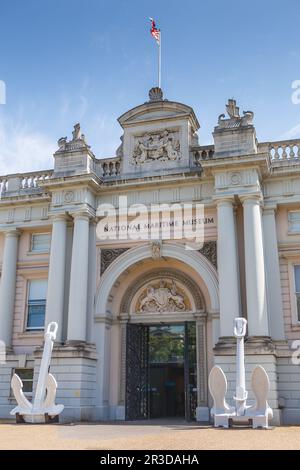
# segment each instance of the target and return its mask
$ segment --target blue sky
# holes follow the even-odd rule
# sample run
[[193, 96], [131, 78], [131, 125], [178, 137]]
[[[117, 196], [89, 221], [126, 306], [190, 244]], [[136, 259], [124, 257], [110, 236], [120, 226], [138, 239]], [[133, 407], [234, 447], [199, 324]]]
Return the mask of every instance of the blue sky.
[[2, 0], [0, 4], [0, 79], [5, 81], [7, 89], [6, 105], [0, 105], [0, 174], [53, 167], [52, 156], [59, 136], [71, 136], [73, 124], [79, 121], [90, 145], [98, 158], [113, 156], [118, 145], [121, 132], [117, 119], [122, 113], [148, 99], [148, 91], [156, 82], [156, 44], [149, 32], [149, 16], [154, 17], [162, 31], [162, 86], [165, 98], [192, 105], [201, 124], [199, 135], [201, 144], [212, 143], [211, 133], [228, 98], [235, 97], [242, 110], [254, 110], [258, 139], [262, 141], [286, 138], [300, 138], [300, 104], [296, 105], [291, 102], [291, 83], [300, 78], [300, 0], [253, 0], [245, 2], [235, 0], [217, 1], [184, 0]]

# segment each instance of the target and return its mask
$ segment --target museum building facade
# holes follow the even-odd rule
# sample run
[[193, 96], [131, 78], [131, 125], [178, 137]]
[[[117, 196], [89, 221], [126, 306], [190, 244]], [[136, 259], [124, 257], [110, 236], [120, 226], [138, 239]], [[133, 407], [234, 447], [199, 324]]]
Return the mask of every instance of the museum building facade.
[[[58, 381], [57, 402], [65, 405], [61, 421], [178, 418], [209, 422], [212, 400], [208, 388], [208, 375], [214, 364], [222, 366], [228, 380], [228, 397], [235, 396], [235, 339], [233, 335], [234, 318], [244, 316], [248, 322], [245, 348], [247, 381], [256, 364], [264, 365], [270, 380], [269, 404], [274, 410], [274, 423], [300, 423], [300, 221], [300, 140], [258, 143], [251, 110], [241, 113], [234, 100], [229, 100], [226, 108], [228, 116], [221, 114], [213, 133], [214, 145], [201, 146], [197, 133], [200, 125], [191, 106], [164, 99], [160, 88], [152, 88], [149, 93], [149, 101], [126, 112], [118, 120], [124, 132], [114, 158], [96, 159], [77, 123], [71, 139], [59, 138], [53, 170], [0, 176], [0, 223], [0, 418], [7, 418], [15, 403], [10, 384], [14, 371], [23, 379], [25, 396], [32, 397], [35, 389], [42, 353], [44, 326], [54, 320], [59, 326], [51, 363], [51, 371]], [[187, 225], [200, 232], [202, 240], [191, 241], [183, 230], [181, 238], [174, 228], [179, 219], [179, 226]], [[178, 214], [183, 206], [191, 209], [188, 216]], [[150, 211], [140, 215], [141, 206]], [[117, 215], [106, 214], [113, 207]]]

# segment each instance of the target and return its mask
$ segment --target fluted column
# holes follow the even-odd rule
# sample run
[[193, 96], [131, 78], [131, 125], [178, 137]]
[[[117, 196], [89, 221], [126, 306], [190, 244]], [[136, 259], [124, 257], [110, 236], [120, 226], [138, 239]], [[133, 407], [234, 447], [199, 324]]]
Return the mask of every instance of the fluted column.
[[218, 227], [218, 266], [219, 282], [220, 304], [220, 337], [233, 337], [234, 319], [240, 315], [240, 299], [238, 275], [238, 267], [237, 244], [236, 228], [233, 199], [229, 197], [217, 201]]
[[246, 289], [248, 326], [248, 336], [269, 336], [269, 332], [267, 312], [266, 295], [266, 290], [263, 243], [262, 224], [260, 202], [260, 198], [257, 194], [241, 197], [244, 209], [244, 233], [245, 255]]
[[81, 212], [74, 214], [74, 228], [72, 252], [69, 301], [68, 322], [68, 330], [67, 337], [68, 341], [86, 341], [86, 326], [87, 304], [88, 275], [89, 241], [89, 214]]
[[45, 325], [46, 327], [50, 321], [54, 321], [58, 323], [58, 330], [56, 340], [58, 342], [62, 342], [62, 335], [63, 315], [64, 303], [65, 281], [65, 264], [66, 246], [67, 224], [67, 219], [65, 214], [60, 214], [53, 217], [52, 231], [50, 257], [46, 308]]
[[4, 342], [7, 348], [11, 346], [12, 333], [15, 299], [16, 281], [18, 246], [19, 231], [15, 229], [5, 232], [4, 250], [3, 254], [2, 269], [0, 285], [0, 340]]
[[285, 340], [283, 315], [282, 296], [278, 250], [277, 234], [276, 230], [275, 211], [276, 207], [266, 207], [263, 211], [263, 222], [264, 240], [265, 262], [266, 278], [267, 294], [267, 302], [269, 318], [270, 336], [276, 340]]

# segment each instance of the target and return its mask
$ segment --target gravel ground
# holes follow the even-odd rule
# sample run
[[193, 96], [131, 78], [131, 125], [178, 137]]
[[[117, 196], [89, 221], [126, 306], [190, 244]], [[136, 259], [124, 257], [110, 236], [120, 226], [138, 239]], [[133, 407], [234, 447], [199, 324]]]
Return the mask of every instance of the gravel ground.
[[224, 449], [300, 449], [300, 426], [288, 426], [273, 428], [269, 430], [235, 429], [223, 430], [205, 426], [200, 426], [196, 423], [190, 424], [183, 422], [157, 422], [114, 423], [61, 425], [18, 425], [10, 423], [0, 423], [0, 449], [63, 449], [128, 450], [136, 449], [147, 450], [172, 450], [181, 449], [185, 450]]

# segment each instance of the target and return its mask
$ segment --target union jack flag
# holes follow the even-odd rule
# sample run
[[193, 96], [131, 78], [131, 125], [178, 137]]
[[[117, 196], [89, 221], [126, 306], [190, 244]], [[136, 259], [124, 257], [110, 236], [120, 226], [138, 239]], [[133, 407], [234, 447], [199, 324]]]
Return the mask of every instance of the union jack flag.
[[160, 28], [159, 30], [156, 26], [156, 24], [153, 18], [149, 18], [151, 22], [151, 27], [150, 32], [152, 36], [156, 41], [159, 46], [160, 44]]

